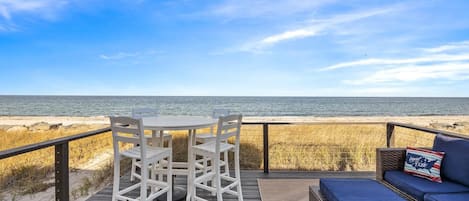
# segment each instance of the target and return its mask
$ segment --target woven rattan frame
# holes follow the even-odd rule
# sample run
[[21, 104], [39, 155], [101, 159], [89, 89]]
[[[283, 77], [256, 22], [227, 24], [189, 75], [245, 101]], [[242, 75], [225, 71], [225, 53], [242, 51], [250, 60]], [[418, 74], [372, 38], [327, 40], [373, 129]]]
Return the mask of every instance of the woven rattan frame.
[[404, 167], [405, 157], [406, 153], [406, 149], [404, 148], [377, 148], [376, 151], [376, 179], [382, 181], [384, 176], [384, 172], [386, 171], [393, 170], [398, 170], [403, 171]]

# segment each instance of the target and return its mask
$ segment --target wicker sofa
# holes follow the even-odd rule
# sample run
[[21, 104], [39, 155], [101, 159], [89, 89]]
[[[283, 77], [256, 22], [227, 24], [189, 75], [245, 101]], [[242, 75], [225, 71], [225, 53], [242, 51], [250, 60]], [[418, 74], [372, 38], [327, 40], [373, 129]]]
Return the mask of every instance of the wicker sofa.
[[403, 172], [406, 150], [405, 148], [377, 148], [377, 158], [376, 179], [397, 192], [404, 196], [410, 200], [423, 201], [469, 201], [469, 138], [464, 137], [446, 136], [440, 134], [436, 136], [432, 149], [438, 151], [443, 151], [445, 154], [441, 167], [441, 174], [443, 179], [443, 183], [437, 183], [424, 179], [409, 175]]

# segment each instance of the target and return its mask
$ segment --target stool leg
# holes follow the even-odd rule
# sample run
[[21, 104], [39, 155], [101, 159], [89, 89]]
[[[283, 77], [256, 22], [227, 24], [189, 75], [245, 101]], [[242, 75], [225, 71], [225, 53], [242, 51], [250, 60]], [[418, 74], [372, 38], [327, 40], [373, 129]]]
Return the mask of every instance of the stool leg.
[[[207, 174], [208, 170], [208, 158], [205, 156], [204, 155], [202, 159], [203, 163], [203, 173], [204, 175]], [[203, 184], [206, 185], [207, 185], [207, 181], [204, 181]]]
[[172, 174], [172, 152], [171, 152], [168, 158], [167, 169], [167, 181], [169, 188], [167, 194], [167, 201], [172, 201], [172, 181], [173, 183]]
[[242, 189], [241, 185], [240, 172], [239, 152], [239, 147], [235, 148], [235, 159], [234, 157], [235, 163], [235, 176], [238, 183], [237, 188], [238, 197], [238, 201], [243, 201]]
[[158, 181], [161, 181], [162, 183], [163, 179], [163, 169], [164, 163], [163, 165], [164, 160], [160, 160], [162, 161], [159, 161], [157, 166], [155, 167], [159, 170], [157, 170], [158, 174]]
[[148, 171], [148, 164], [145, 160], [141, 160], [142, 164], [141, 171], [141, 184], [140, 189], [140, 200], [147, 200], [147, 189]]
[[[150, 168], [150, 176], [151, 180], [156, 180], [156, 171], [155, 173], [156, 166], [156, 162], [152, 163], [152, 164]], [[151, 194], [155, 193], [157, 191], [156, 187], [151, 186], [150, 188], [151, 190], [150, 189]]]
[[230, 175], [229, 168], [229, 164], [228, 151], [225, 151], [224, 154], [224, 159], [223, 157], [225, 165], [224, 166], [224, 173], [227, 177], [228, 176]]
[[119, 194], [120, 176], [120, 159], [119, 155], [115, 155], [114, 160], [114, 171], [113, 186], [112, 201], [116, 201], [117, 199], [117, 195]]
[[135, 180], [136, 168], [136, 159], [132, 159], [131, 166], [131, 172], [130, 181], [134, 181]]
[[195, 162], [193, 158], [193, 154], [189, 154], [188, 159], [188, 170], [189, 172], [187, 184], [187, 190], [186, 201], [191, 201], [193, 198], [193, 194], [194, 192], [192, 190], [193, 186], [195, 186], [193, 183], [193, 178], [195, 174], [195, 165], [192, 164]]
[[[216, 166], [214, 165], [215, 163], [215, 157], [212, 157], [211, 164], [211, 171], [216, 173], [217, 169], [216, 171]], [[212, 176], [211, 186], [215, 188], [217, 187], [217, 181], [215, 175], [213, 178]], [[216, 192], [211, 192], [212, 197], [213, 196], [216, 196]], [[218, 168], [219, 170], [219, 165]]]
[[216, 189], [217, 201], [222, 201], [223, 199], [221, 189], [221, 179], [220, 174], [221, 176], [220, 165], [220, 156], [218, 155], [219, 156], [214, 156], [214, 162], [215, 162], [213, 166], [215, 169], [215, 180]]

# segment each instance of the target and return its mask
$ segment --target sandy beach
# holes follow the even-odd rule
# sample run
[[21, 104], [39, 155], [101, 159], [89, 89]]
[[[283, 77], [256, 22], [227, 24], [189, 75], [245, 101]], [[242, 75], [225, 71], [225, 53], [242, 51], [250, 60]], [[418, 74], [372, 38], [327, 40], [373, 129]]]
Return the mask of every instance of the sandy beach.
[[[293, 122], [297, 123], [306, 122], [324, 123], [331, 122], [399, 122], [425, 126], [432, 123], [451, 124], [458, 122], [469, 122], [469, 115], [465, 116], [352, 116], [330, 117], [297, 116], [279, 116], [249, 117], [245, 117], [242, 119], [246, 122]], [[45, 122], [49, 124], [61, 124], [65, 126], [76, 124], [109, 124], [109, 118], [104, 116], [82, 117], [56, 116], [0, 116], [0, 125], [18, 126], [22, 125], [29, 126], [39, 122]]]

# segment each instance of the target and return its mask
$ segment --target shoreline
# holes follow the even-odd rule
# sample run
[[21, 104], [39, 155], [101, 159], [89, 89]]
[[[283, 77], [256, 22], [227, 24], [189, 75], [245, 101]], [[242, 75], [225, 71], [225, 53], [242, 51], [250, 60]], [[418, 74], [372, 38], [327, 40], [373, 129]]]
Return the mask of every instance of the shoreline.
[[[437, 116], [344, 116], [328, 117], [306, 116], [247, 116], [242, 118], [246, 122], [279, 122], [302, 123], [374, 123], [397, 122], [408, 123], [418, 125], [428, 125], [433, 123], [452, 124], [458, 122], [469, 122], [469, 115], [439, 115]], [[108, 117], [102, 116], [79, 117], [69, 116], [0, 116], [0, 125], [17, 126], [29, 126], [41, 122], [45, 122], [49, 124], [61, 124], [64, 126], [79, 124], [92, 124], [105, 125], [110, 123]]]

